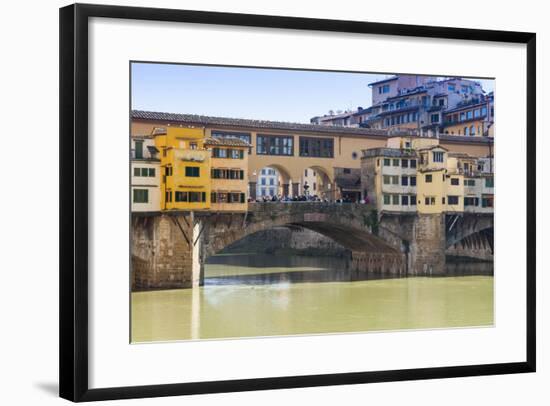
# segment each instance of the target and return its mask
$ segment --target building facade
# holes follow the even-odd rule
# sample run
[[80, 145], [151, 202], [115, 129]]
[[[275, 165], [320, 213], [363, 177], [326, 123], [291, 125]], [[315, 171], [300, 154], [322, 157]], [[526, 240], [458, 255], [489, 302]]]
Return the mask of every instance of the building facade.
[[131, 137], [131, 153], [130, 157], [131, 167], [131, 210], [138, 212], [152, 212], [161, 210], [160, 173], [160, 164], [159, 151], [155, 145], [155, 141], [154, 136], [149, 135], [135, 135]]
[[248, 185], [248, 155], [250, 146], [245, 140], [238, 138], [224, 137], [206, 139], [204, 143], [206, 149], [210, 151], [211, 159], [211, 180], [210, 209], [213, 211], [246, 211], [247, 207]]
[[210, 208], [210, 197], [211, 189], [210, 172], [211, 166], [210, 153], [205, 147], [204, 129], [193, 127], [180, 127], [168, 126], [164, 128], [154, 127], [151, 134], [155, 137], [155, 144], [160, 153], [162, 175], [160, 181], [161, 203], [161, 210], [204, 210]]
[[408, 75], [396, 75], [389, 78], [368, 84], [372, 91], [371, 106], [366, 108], [358, 107], [355, 111], [312, 117], [311, 123], [332, 126], [361, 127], [394, 131], [406, 131], [427, 137], [436, 137], [440, 134], [471, 136], [494, 136], [494, 93], [485, 94], [479, 82], [456, 77], [448, 78], [439, 78], [430, 76]]
[[494, 205], [494, 182], [491, 157], [477, 157], [462, 153], [451, 152], [439, 143], [439, 139], [429, 138], [396, 137], [388, 139], [388, 147], [363, 150], [361, 174], [361, 184], [363, 198], [376, 206], [378, 211], [399, 212], [413, 212], [423, 214], [437, 214], [444, 213], [451, 214], [467, 212], [482, 213], [492, 213]]

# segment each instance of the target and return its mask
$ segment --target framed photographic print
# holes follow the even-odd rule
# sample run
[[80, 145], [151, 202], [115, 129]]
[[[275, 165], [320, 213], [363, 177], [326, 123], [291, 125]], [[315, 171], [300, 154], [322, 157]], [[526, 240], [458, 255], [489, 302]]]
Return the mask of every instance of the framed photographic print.
[[535, 372], [535, 33], [525, 33], [272, 16], [77, 4], [60, 9], [60, 396], [75, 401], [84, 401], [529, 372]]

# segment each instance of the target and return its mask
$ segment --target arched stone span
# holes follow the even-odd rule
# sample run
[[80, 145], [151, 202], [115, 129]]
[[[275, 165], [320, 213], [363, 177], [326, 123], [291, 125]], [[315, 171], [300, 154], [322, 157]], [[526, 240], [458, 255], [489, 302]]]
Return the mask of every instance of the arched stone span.
[[494, 229], [494, 218], [492, 213], [489, 214], [466, 214], [458, 216], [452, 215], [448, 215], [446, 219], [446, 248], [452, 247], [452, 246], [469, 237], [482, 232], [486, 237], [491, 238], [493, 233], [490, 231]]
[[202, 217], [203, 237], [203, 254], [204, 258], [219, 252], [233, 243], [251, 234], [276, 227], [297, 226], [312, 230], [328, 237], [344, 247], [353, 251], [388, 253], [400, 253], [399, 246], [393, 245], [394, 241], [387, 242], [373, 233], [369, 224], [369, 218], [372, 208], [364, 205], [340, 205], [320, 203], [255, 203], [250, 211], [237, 217], [233, 214], [217, 214], [213, 213]]

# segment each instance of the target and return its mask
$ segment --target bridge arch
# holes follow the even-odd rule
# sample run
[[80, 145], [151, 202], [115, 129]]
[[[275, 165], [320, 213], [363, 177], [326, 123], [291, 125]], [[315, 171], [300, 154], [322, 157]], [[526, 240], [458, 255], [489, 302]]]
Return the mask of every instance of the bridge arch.
[[468, 214], [470, 215], [457, 217], [449, 216], [446, 220], [447, 227], [446, 234], [446, 248], [449, 248], [457, 244], [462, 241], [472, 237], [481, 237], [486, 238], [491, 247], [492, 252], [493, 244], [494, 219], [492, 214]]
[[204, 258], [219, 252], [228, 246], [254, 233], [278, 227], [299, 227], [314, 231], [329, 238], [350, 251], [372, 252], [392, 254], [399, 254], [401, 250], [377, 235], [373, 234], [365, 224], [365, 219], [368, 214], [368, 208], [356, 208], [357, 212], [350, 216], [346, 206], [336, 208], [332, 204], [301, 202], [299, 203], [254, 203], [256, 207], [237, 221], [231, 215], [215, 214], [203, 219], [205, 231], [204, 246]]

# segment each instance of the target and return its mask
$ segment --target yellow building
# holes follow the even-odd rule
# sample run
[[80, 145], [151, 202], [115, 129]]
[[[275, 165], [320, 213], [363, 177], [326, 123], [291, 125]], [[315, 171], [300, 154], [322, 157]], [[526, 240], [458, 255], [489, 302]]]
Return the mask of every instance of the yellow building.
[[246, 141], [235, 137], [220, 137], [218, 138], [209, 138], [205, 140], [204, 145], [209, 151], [211, 155], [211, 193], [210, 198], [211, 202], [210, 209], [213, 211], [247, 211], [248, 185], [248, 153], [250, 146]]
[[494, 203], [494, 194], [491, 164], [487, 165], [491, 158], [479, 158], [463, 153], [449, 152], [447, 148], [440, 145], [436, 138], [392, 137], [388, 139], [388, 147], [363, 150], [361, 180], [363, 197], [376, 206], [379, 211], [404, 212], [415, 212], [427, 214], [474, 212], [492, 212]]
[[211, 191], [210, 178], [210, 153], [204, 146], [204, 128], [188, 127], [175, 127], [169, 126], [165, 128], [154, 128], [155, 144], [160, 153], [162, 175], [160, 179], [161, 203], [161, 210], [201, 210], [210, 208], [210, 195]]
[[444, 116], [444, 121], [442, 129], [442, 133], [446, 135], [455, 135], [475, 137], [487, 136], [494, 137], [494, 108], [493, 106], [494, 100], [492, 96], [476, 102], [465, 103], [453, 109], [445, 111]]

